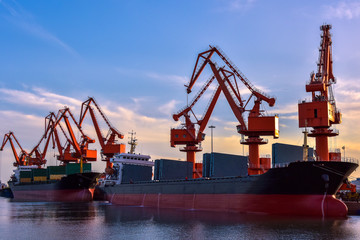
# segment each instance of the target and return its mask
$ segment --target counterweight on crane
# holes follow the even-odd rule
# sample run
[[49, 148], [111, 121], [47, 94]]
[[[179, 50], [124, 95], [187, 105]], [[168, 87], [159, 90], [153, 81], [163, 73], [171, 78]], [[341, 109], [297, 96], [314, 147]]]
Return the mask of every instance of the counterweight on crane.
[[315, 137], [316, 141], [316, 152], [318, 160], [325, 161], [329, 161], [328, 138], [329, 137], [337, 136], [339, 132], [329, 128], [334, 124], [341, 124], [341, 112], [337, 109], [334, 97], [332, 91], [332, 84], [337, 83], [333, 74], [332, 61], [332, 44], [330, 30], [332, 25], [322, 25], [319, 29], [322, 31], [320, 48], [319, 49], [319, 61], [317, 64], [317, 73], [311, 72], [310, 81], [306, 86], [306, 92], [312, 92], [312, 101], [310, 102], [303, 101], [298, 105], [299, 127], [305, 128], [310, 127], [314, 129], [307, 135], [310, 137]]
[[[187, 86], [187, 94], [191, 93], [192, 88], [206, 66], [209, 64], [214, 75], [204, 86], [198, 95], [194, 99], [192, 103], [177, 114], [172, 115], [176, 122], [182, 115], [185, 119], [184, 127], [179, 129], [171, 129], [171, 146], [180, 145], [187, 145], [181, 151], [187, 152], [187, 161], [195, 163], [195, 152], [202, 150], [196, 145], [205, 139], [202, 132], [205, 128], [216, 103], [221, 92], [223, 92], [235, 116], [240, 123], [237, 127], [238, 133], [249, 137], [240, 143], [249, 145], [249, 174], [259, 174], [262, 170], [260, 166], [259, 149], [259, 145], [268, 143], [264, 139], [260, 138], [261, 135], [272, 136], [276, 139], [279, 135], [278, 124], [278, 116], [265, 116], [261, 113], [260, 106], [262, 101], [266, 102], [272, 107], [275, 103], [275, 99], [267, 96], [251, 84], [248, 80], [229, 59], [219, 48], [210, 46], [210, 50], [200, 53], [198, 56], [191, 79]], [[198, 134], [195, 134], [195, 125], [190, 119], [189, 112], [192, 112], [192, 108], [197, 101], [208, 87], [208, 86], [215, 78], [218, 84], [214, 96], [211, 100], [208, 108], [203, 118], [195, 123], [199, 125]], [[245, 105], [241, 97], [236, 79], [239, 79], [249, 90], [251, 94]], [[225, 64], [227, 68], [224, 67], [220, 68], [210, 58], [216, 53]], [[254, 106], [249, 110], [245, 108], [253, 96], [255, 97]], [[248, 125], [244, 119], [244, 112], [249, 111], [248, 119]]]
[[[112, 164], [110, 160], [115, 154], [120, 153], [125, 153], [125, 145], [123, 144], [117, 143], [117, 139], [123, 139], [124, 135], [111, 124], [109, 120], [96, 102], [94, 98], [90, 97], [86, 101], [82, 103], [79, 121], [79, 126], [81, 127], [87, 112], [89, 112], [101, 147], [101, 154], [105, 156], [105, 158], [101, 160], [106, 161], [107, 168], [111, 168]], [[105, 122], [109, 129], [106, 137], [104, 137], [102, 133], [93, 109], [92, 104], [93, 104]]]

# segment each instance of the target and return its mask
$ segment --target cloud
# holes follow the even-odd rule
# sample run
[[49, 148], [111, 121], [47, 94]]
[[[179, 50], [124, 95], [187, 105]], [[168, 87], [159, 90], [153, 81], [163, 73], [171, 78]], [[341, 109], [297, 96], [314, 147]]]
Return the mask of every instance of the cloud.
[[286, 116], [282, 116], [279, 118], [284, 119], [294, 120], [298, 121], [298, 115], [297, 114], [295, 115]]
[[231, 1], [225, 0], [219, 0], [220, 4], [221, 2], [221, 7], [217, 9], [221, 11], [227, 11], [236, 12], [243, 11], [241, 12], [247, 11], [252, 8], [256, 0], [229, 0]]
[[184, 85], [188, 84], [189, 80], [188, 77], [171, 74], [164, 74], [139, 70], [140, 69], [135, 69], [119, 67], [115, 67], [115, 71], [122, 75], [129, 76], [137, 76], [158, 81], [162, 82], [161, 83], [184, 86]]
[[171, 100], [171, 101], [159, 107], [158, 108], [159, 111], [165, 115], [170, 116], [174, 113], [176, 108], [175, 108], [177, 103], [179, 103], [179, 101], [173, 100]]
[[39, 24], [36, 22], [31, 14], [22, 8], [18, 3], [14, 0], [10, 4], [4, 1], [0, 1], [0, 5], [1, 5], [8, 11], [9, 15], [3, 17], [8, 21], [28, 33], [36, 37], [58, 46], [59, 46], [66, 51], [77, 58], [80, 55], [76, 51], [56, 36], [45, 29]]
[[146, 73], [145, 72], [146, 77], [157, 80], [159, 80], [163, 81], [167, 83], [173, 83], [177, 84], [184, 85], [188, 83], [188, 81], [187, 77], [175, 75], [171, 75], [161, 74], [150, 72]]
[[0, 97], [2, 100], [19, 105], [29, 106], [42, 109], [46, 109], [50, 111], [56, 111], [59, 109], [64, 107], [65, 105], [69, 107], [73, 110], [77, 106], [81, 106], [81, 101], [68, 97], [55, 94], [43, 89], [35, 87], [29, 90], [33, 92], [2, 88], [0, 88], [0, 93], [2, 93]]
[[344, 19], [351, 19], [358, 18], [360, 15], [360, 2], [358, 1], [341, 1], [336, 3], [336, 5], [328, 5], [324, 7], [324, 12], [325, 17], [331, 19], [335, 18]]
[[292, 104], [282, 105], [276, 105], [276, 103], [274, 108], [271, 108], [271, 111], [268, 111], [270, 115], [271, 114], [275, 114], [273, 113], [280, 114], [291, 114], [296, 113], [297, 115], [298, 109], [298, 104], [296, 103], [290, 103]]

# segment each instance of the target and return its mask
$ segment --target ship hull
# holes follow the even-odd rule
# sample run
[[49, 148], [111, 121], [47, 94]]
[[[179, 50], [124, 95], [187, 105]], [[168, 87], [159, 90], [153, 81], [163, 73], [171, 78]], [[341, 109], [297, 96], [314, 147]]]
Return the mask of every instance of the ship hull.
[[334, 195], [346, 178], [359, 166], [355, 163], [335, 162], [297, 162], [291, 164], [287, 167], [270, 169], [267, 173], [255, 176], [212, 179], [203, 179], [168, 181], [162, 181], [145, 183], [123, 184], [104, 187], [107, 200], [114, 204], [133, 206], [141, 206], [163, 208], [174, 208], [213, 211], [283, 215], [315, 216], [324, 217], [345, 217], [347, 213], [347, 206], [342, 202], [335, 199]]
[[10, 188], [6, 187], [7, 188], [0, 189], [0, 197], [9, 198], [13, 198], [13, 194]]
[[347, 208], [345, 204], [332, 196], [316, 195], [281, 195], [237, 194], [111, 194], [108, 199], [111, 203], [126, 206], [133, 206], [180, 209], [196, 210], [222, 212], [232, 212], [245, 213], [262, 214], [298, 216], [315, 216], [338, 217], [345, 217], [347, 214]]
[[16, 183], [10, 181], [9, 185], [13, 193], [13, 201], [17, 201], [56, 202], [87, 202], [92, 201], [93, 197], [94, 189], [96, 184], [97, 178], [101, 175], [98, 173], [91, 172], [89, 173], [81, 173], [73, 174], [63, 177], [61, 180], [48, 182], [44, 182], [16, 184]]

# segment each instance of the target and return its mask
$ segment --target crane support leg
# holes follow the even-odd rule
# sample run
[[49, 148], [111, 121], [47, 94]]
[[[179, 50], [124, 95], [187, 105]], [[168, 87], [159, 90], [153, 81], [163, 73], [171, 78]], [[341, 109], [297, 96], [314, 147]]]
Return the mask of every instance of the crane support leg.
[[308, 136], [313, 137], [315, 137], [316, 141], [316, 148], [317, 160], [322, 161], [330, 161], [329, 151], [328, 148], [328, 137], [333, 137], [338, 135], [338, 132], [337, 132], [332, 129], [326, 127], [324, 128], [317, 128], [311, 131], [312, 132], [308, 134]]
[[324, 135], [320, 136], [317, 136], [316, 139], [316, 152], [319, 159], [317, 160], [324, 161], [329, 161], [328, 141], [328, 136]]
[[249, 175], [253, 175], [260, 174], [260, 160], [259, 149], [259, 145], [256, 143], [254, 143], [249, 145], [249, 166], [248, 173]]
[[193, 179], [196, 178], [196, 174], [195, 161], [195, 153], [197, 152], [193, 151], [187, 151], [187, 162], [192, 162], [193, 168], [192, 166], [193, 171], [192, 169], [193, 175]]

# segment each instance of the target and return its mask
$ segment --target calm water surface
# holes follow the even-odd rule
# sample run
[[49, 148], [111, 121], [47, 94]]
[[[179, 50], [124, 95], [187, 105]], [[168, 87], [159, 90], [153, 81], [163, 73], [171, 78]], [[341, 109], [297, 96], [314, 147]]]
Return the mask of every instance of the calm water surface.
[[328, 220], [301, 218], [288, 218], [261, 216], [228, 214], [170, 210], [160, 210], [137, 207], [120, 207], [98, 202], [82, 204], [46, 203], [20, 203], [12, 202], [0, 197], [0, 239], [8, 240], [15, 239], [34, 239], [39, 240], [48, 239], [55, 240], [60, 239], [64, 240], [73, 239], [157, 239], [282, 239], [360, 239], [360, 217], [352, 216], [347, 219]]

